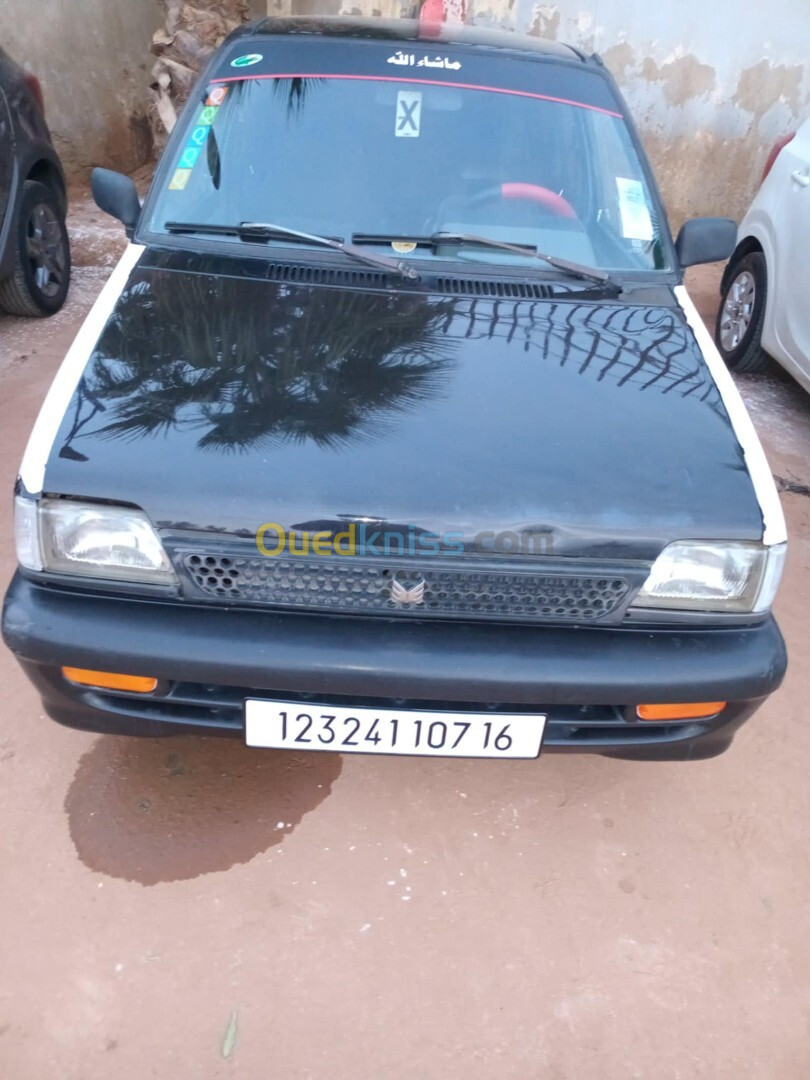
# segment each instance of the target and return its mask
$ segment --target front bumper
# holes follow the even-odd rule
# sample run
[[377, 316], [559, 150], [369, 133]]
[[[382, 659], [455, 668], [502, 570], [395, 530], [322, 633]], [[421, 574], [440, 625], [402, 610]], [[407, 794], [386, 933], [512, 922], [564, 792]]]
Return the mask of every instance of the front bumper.
[[[703, 758], [723, 752], [741, 724], [780, 683], [786, 668], [785, 644], [773, 618], [747, 628], [696, 630], [648, 630], [418, 622], [197, 606], [186, 603], [96, 595], [42, 586], [17, 573], [10, 586], [3, 610], [2, 635], [41, 694], [46, 712], [61, 723], [93, 731], [128, 734], [161, 735], [194, 731], [242, 735], [245, 696], [403, 708], [436, 708], [548, 713], [544, 750], [576, 750], [645, 758]], [[75, 687], [60, 676], [61, 665], [158, 677], [159, 689], [149, 697]], [[634, 719], [637, 702], [729, 701], [719, 718], [685, 723], [650, 724]]]

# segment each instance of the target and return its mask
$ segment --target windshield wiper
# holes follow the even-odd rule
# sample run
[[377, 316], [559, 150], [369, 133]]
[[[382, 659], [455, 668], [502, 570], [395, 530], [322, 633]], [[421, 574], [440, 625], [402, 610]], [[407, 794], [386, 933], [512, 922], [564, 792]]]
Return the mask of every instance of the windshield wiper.
[[338, 238], [319, 236], [283, 226], [269, 223], [249, 222], [233, 225], [166, 221], [163, 228], [172, 233], [197, 233], [220, 236], [235, 236], [244, 241], [267, 242], [273, 240], [285, 240], [313, 244], [337, 250], [365, 264], [397, 273], [408, 280], [419, 281], [419, 276], [416, 270], [404, 261], [364, 251]]
[[595, 267], [586, 266], [560, 257], [540, 252], [533, 245], [514, 244], [473, 234], [444, 232], [437, 232], [425, 237], [411, 236], [388, 236], [357, 233], [351, 238], [355, 244], [369, 243], [367, 244], [401, 242], [438, 247], [444, 244], [452, 246], [478, 246], [507, 251], [525, 257], [538, 259], [571, 276], [579, 279], [593, 282], [618, 294], [624, 290], [622, 284], [607, 272]]

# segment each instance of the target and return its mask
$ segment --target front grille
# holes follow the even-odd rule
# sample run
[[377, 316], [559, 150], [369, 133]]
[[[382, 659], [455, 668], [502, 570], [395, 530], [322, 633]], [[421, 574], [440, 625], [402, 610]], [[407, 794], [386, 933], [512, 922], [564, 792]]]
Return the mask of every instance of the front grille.
[[390, 561], [382, 557], [267, 557], [234, 553], [185, 552], [177, 554], [190, 594], [196, 598], [287, 608], [417, 618], [434, 617], [443, 618], [516, 620], [526, 622], [577, 622], [618, 621], [624, 613], [634, 582], [632, 573], [554, 569], [497, 568], [465, 565], [453, 568], [425, 560]]

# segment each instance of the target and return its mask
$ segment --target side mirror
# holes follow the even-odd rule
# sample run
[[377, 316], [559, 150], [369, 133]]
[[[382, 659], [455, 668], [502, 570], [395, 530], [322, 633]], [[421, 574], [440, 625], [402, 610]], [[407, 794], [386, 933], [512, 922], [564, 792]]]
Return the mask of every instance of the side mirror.
[[681, 267], [685, 268], [693, 265], [727, 260], [735, 250], [737, 237], [737, 226], [731, 219], [706, 217], [693, 219], [683, 224], [676, 241], [676, 251]]
[[127, 235], [131, 237], [140, 214], [141, 204], [136, 188], [132, 180], [126, 175], [102, 168], [95, 168], [92, 173], [91, 184], [94, 201], [99, 208], [124, 224]]

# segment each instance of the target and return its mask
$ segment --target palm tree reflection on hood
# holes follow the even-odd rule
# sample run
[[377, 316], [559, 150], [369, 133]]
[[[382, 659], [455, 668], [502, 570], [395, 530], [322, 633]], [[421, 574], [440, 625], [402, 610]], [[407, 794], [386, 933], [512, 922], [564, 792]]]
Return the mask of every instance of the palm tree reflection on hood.
[[440, 393], [453, 361], [453, 343], [442, 333], [448, 322], [448, 303], [427, 303], [417, 295], [410, 303], [383, 293], [360, 294], [326, 289], [303, 290], [288, 286], [190, 275], [164, 289], [144, 280], [129, 289], [103, 334], [76, 398], [76, 419], [67, 441], [81, 436], [90, 417], [78, 421], [84, 401], [91, 404], [93, 417], [103, 412], [103, 424], [91, 434], [135, 439], [175, 429], [199, 431], [198, 447], [229, 452], [272, 442], [311, 440], [324, 448], [377, 437], [389, 430], [399, 412], [410, 410]]

